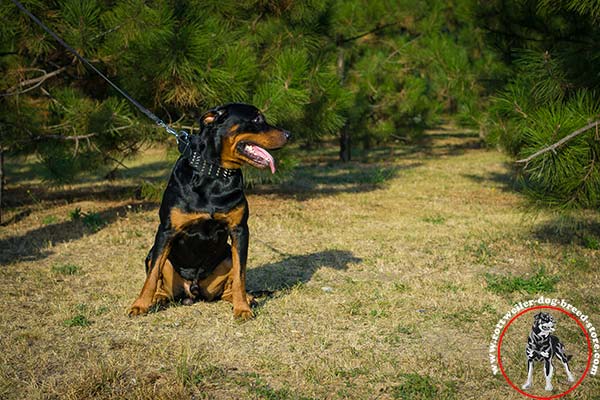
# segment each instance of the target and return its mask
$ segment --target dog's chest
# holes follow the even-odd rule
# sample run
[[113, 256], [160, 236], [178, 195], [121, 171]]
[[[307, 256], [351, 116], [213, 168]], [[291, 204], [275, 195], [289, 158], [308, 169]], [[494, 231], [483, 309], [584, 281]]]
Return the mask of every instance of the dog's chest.
[[227, 226], [224, 222], [212, 219], [208, 219], [191, 224], [180, 231], [174, 238], [169, 258], [175, 269], [184, 279], [191, 280], [201, 278], [213, 271], [218, 264], [230, 254], [230, 249], [227, 242], [229, 233]]
[[545, 353], [551, 357], [552, 351], [552, 346], [550, 341], [549, 336], [542, 336], [534, 332], [531, 332], [528, 342], [528, 348], [534, 351], [535, 357], [533, 358], [539, 361], [549, 358], [540, 354]]

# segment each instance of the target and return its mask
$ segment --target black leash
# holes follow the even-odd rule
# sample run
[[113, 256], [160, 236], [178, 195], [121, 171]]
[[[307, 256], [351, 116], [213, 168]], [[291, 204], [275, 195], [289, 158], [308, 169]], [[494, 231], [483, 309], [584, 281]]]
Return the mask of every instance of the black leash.
[[17, 7], [27, 15], [38, 25], [58, 42], [87, 66], [100, 76], [118, 92], [140, 110], [145, 115], [153, 121], [159, 126], [163, 128], [170, 134], [175, 136], [179, 145], [179, 151], [183, 154], [187, 151], [189, 144], [188, 132], [183, 131], [178, 132], [168, 125], [148, 109], [144, 107], [123, 90], [115, 84], [99, 70], [90, 63], [87, 59], [82, 56], [74, 49], [65, 42], [34, 15], [28, 10], [17, 0], [11, 0]]
[[85, 58], [65, 42], [34, 15], [28, 10], [17, 0], [11, 0], [16, 6], [33, 20], [38, 25], [58, 42], [87, 66], [100, 76], [118, 92], [135, 106], [145, 115], [169, 133], [175, 136], [177, 140], [178, 149], [182, 156], [188, 160], [188, 164], [194, 169], [194, 179], [198, 180], [198, 176], [202, 175], [220, 179], [227, 179], [241, 175], [240, 169], [227, 169], [207, 161], [203, 160], [199, 154], [191, 149], [189, 135], [186, 131], [176, 131], [157, 116], [134, 99], [126, 92], [120, 88]]

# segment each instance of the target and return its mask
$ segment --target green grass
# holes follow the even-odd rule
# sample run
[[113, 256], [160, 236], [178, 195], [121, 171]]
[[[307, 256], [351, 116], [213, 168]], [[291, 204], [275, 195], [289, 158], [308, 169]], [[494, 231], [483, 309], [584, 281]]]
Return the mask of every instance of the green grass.
[[161, 201], [164, 190], [166, 186], [166, 182], [159, 182], [159, 183], [147, 181], [143, 181], [139, 188], [139, 197], [143, 200], [159, 202]]
[[446, 222], [446, 218], [440, 215], [434, 215], [432, 216], [428, 216], [424, 218], [423, 217], [423, 221], [434, 225], [440, 225], [445, 223]]
[[45, 225], [49, 225], [54, 224], [58, 222], [58, 218], [57, 217], [53, 215], [50, 215], [43, 218], [42, 223]]
[[77, 207], [76, 208], [70, 211], [69, 214], [69, 218], [72, 220], [78, 220], [82, 218], [83, 214], [81, 208]]
[[585, 248], [595, 250], [600, 250], [600, 240], [596, 237], [589, 235], [587, 235], [583, 237], [583, 243]]
[[492, 257], [493, 257], [493, 253], [489, 246], [485, 241], [482, 241], [473, 249], [472, 250], [476, 258], [477, 262], [481, 263], [485, 263], [486, 262]]
[[74, 264], [58, 264], [60, 265], [56, 265], [52, 266], [52, 271], [58, 274], [65, 275], [75, 275], [80, 273], [80, 267]]
[[524, 292], [529, 294], [546, 293], [551, 293], [555, 291], [555, 286], [561, 279], [557, 276], [548, 275], [542, 266], [535, 274], [530, 277], [512, 276], [504, 276], [487, 273], [485, 275], [488, 290], [497, 294], [509, 294], [515, 292]]
[[81, 221], [85, 227], [93, 232], [95, 232], [103, 228], [107, 223], [107, 222], [99, 213], [95, 212], [84, 212], [79, 206], [69, 211], [69, 217], [71, 221]]
[[84, 225], [89, 229], [94, 232], [98, 231], [99, 230], [106, 225], [107, 222], [106, 222], [100, 214], [93, 212], [85, 214], [82, 220]]
[[81, 314], [77, 314], [72, 317], [64, 321], [63, 320], [63, 324], [68, 327], [87, 327], [91, 325], [92, 323], [85, 315]]
[[392, 394], [394, 399], [407, 400], [448, 400], [456, 398], [456, 390], [451, 383], [450, 383], [439, 388], [434, 379], [428, 376], [423, 376], [418, 374], [411, 373], [401, 375], [403, 382], [399, 385], [393, 388]]

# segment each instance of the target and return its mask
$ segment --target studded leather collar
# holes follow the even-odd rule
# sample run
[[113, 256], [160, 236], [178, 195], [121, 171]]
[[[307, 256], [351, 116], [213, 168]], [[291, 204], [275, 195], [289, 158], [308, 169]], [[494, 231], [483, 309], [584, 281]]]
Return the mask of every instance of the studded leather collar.
[[196, 152], [192, 152], [188, 159], [189, 164], [195, 171], [201, 175], [222, 179], [227, 179], [237, 175], [240, 175], [241, 173], [240, 169], [230, 169], [224, 168], [216, 164], [208, 162], [201, 158], [200, 154]]

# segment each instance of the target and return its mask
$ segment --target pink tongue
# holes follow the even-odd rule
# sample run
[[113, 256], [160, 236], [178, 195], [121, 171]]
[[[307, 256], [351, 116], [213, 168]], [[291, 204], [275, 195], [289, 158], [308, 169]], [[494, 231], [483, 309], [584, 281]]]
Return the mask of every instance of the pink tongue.
[[267, 161], [270, 167], [272, 174], [274, 174], [276, 169], [275, 167], [274, 158], [264, 149], [258, 146], [254, 145], [252, 145], [253, 151], [254, 149], [255, 154], [259, 156]]

